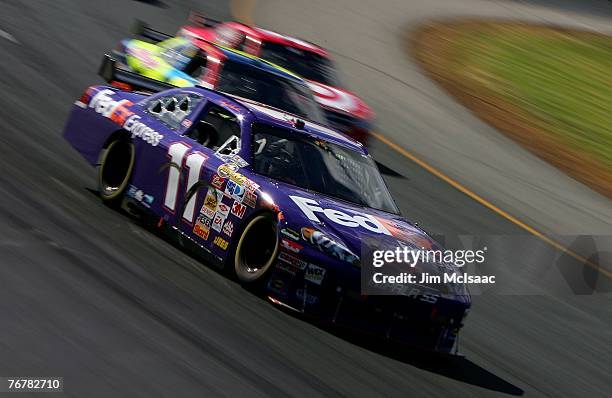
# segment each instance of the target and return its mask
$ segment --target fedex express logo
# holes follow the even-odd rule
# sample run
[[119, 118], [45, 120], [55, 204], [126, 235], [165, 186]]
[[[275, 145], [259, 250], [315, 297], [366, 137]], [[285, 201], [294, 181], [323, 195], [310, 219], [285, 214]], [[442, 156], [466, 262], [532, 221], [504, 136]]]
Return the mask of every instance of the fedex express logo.
[[139, 121], [141, 117], [130, 110], [129, 106], [134, 105], [131, 101], [123, 99], [124, 100], [116, 101], [111, 97], [116, 93], [112, 90], [108, 89], [104, 89], [95, 94], [87, 106], [93, 109], [98, 113], [123, 127], [127, 131], [131, 133], [132, 137], [137, 137], [149, 144], [156, 147], [163, 138], [163, 136], [149, 127], [145, 124]]
[[300, 209], [311, 221], [320, 222], [320, 220], [315, 213], [321, 213], [331, 222], [344, 226], [354, 228], [360, 227], [379, 234], [392, 235], [382, 223], [374, 217], [370, 215], [359, 213], [360, 214], [351, 215], [339, 210], [333, 209], [324, 209], [320, 207], [318, 202], [314, 200], [297, 196], [289, 196]]

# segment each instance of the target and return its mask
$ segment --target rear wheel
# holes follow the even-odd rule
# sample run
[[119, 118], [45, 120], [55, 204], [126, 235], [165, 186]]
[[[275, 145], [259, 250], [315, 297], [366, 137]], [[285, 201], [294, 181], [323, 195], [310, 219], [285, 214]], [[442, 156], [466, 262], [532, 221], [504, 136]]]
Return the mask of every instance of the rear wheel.
[[277, 221], [273, 214], [260, 214], [249, 221], [242, 233], [236, 247], [234, 254], [234, 266], [236, 275], [239, 281], [245, 283], [252, 283], [262, 279], [263, 276], [272, 265], [277, 255], [278, 247]]
[[130, 180], [134, 163], [135, 153], [133, 144], [129, 141], [124, 139], [120, 139], [111, 142], [102, 154], [98, 174], [99, 193], [102, 200], [108, 204], [115, 205], [119, 204], [123, 194]]

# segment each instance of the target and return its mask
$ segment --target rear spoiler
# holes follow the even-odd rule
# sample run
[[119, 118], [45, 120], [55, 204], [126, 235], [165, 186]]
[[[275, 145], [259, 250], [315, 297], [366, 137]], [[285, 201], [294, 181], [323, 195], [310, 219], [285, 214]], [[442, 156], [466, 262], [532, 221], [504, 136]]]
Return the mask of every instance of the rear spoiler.
[[155, 42], [159, 42], [173, 37], [173, 36], [163, 32], [153, 29], [145, 22], [141, 20], [135, 19], [132, 25], [131, 29], [132, 33], [149, 39]]
[[222, 22], [211, 18], [205, 17], [202, 13], [191, 10], [189, 16], [188, 21], [196, 26], [212, 28], [222, 23]]
[[170, 84], [146, 77], [138, 74], [118, 67], [117, 62], [111, 55], [105, 53], [105, 55], [97, 73], [108, 83], [113, 84], [121, 88], [125, 88], [131, 91], [136, 91], [157, 92], [177, 87]]

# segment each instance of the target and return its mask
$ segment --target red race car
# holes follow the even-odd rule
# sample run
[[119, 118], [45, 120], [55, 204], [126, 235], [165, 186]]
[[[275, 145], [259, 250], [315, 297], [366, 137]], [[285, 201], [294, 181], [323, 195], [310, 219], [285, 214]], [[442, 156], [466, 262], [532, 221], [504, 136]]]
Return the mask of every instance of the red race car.
[[199, 14], [192, 12], [189, 19], [190, 24], [180, 28], [178, 35], [188, 37], [195, 41], [202, 40], [239, 50], [264, 59], [299, 74], [306, 80], [314, 94], [317, 101], [322, 107], [331, 126], [342, 131], [361, 142], [366, 143], [373, 117], [373, 112], [361, 99], [348, 91], [341, 88], [329, 54], [325, 49], [306, 41], [257, 27], [247, 25], [237, 22], [221, 22], [206, 18]]

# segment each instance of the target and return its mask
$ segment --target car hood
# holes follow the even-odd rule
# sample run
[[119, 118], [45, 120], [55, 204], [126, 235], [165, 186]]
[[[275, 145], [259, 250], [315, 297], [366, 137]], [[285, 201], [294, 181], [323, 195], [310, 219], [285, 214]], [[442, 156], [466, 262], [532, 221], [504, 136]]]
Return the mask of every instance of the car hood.
[[355, 95], [345, 90], [335, 87], [330, 86], [317, 82], [311, 80], [307, 80], [307, 84], [314, 94], [315, 99], [321, 106], [345, 113], [361, 119], [369, 120], [373, 118], [373, 113], [372, 111], [365, 102]]
[[[356, 255], [362, 257], [366, 250], [394, 250], [398, 247], [406, 247], [410, 250], [445, 250], [421, 229], [405, 220], [400, 216], [376, 210], [296, 188], [283, 184], [281, 190], [288, 195], [282, 197], [278, 204], [288, 225], [296, 231], [301, 231], [305, 228], [320, 231], [332, 239], [343, 245]], [[461, 269], [450, 263], [420, 262], [412, 269], [404, 263], [395, 271], [402, 272], [427, 273], [431, 275], [443, 275], [443, 273], [457, 272]], [[454, 284], [436, 287], [443, 295], [467, 295], [464, 285]]]
[[319, 228], [339, 237], [357, 251], [361, 251], [361, 241], [367, 239], [374, 239], [381, 244], [388, 243], [397, 247], [399, 239], [411, 248], [430, 248], [437, 244], [424, 231], [405, 220], [400, 216], [345, 201], [285, 184], [277, 183], [286, 195], [278, 205], [287, 219], [295, 223], [301, 223], [306, 226]]

